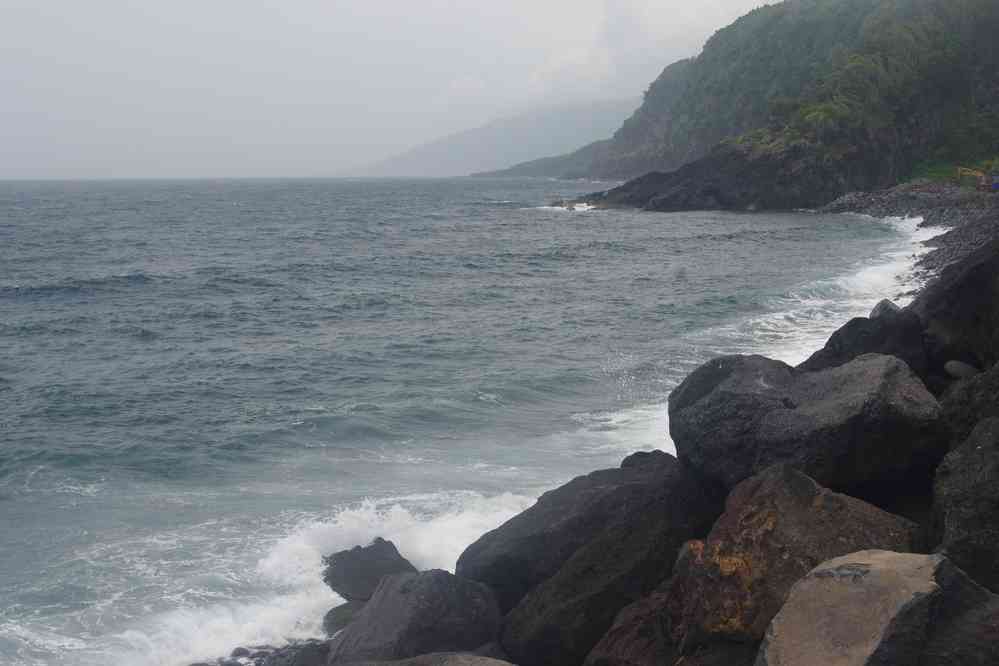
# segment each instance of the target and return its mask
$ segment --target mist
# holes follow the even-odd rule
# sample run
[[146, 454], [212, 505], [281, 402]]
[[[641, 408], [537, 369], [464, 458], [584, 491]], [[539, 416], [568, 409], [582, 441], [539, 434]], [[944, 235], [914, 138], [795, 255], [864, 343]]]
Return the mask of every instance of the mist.
[[512, 0], [502, 3], [431, 0], [416, 2], [361, 0], [238, 1], [143, 3], [115, 0], [67, 1], [1, 0], [0, 9], [0, 178], [295, 177], [342, 175], [426, 141], [530, 109], [569, 102], [638, 97], [666, 64], [696, 53], [715, 30], [762, 3], [757, 0], [674, 2], [588, 0], [543, 2]]

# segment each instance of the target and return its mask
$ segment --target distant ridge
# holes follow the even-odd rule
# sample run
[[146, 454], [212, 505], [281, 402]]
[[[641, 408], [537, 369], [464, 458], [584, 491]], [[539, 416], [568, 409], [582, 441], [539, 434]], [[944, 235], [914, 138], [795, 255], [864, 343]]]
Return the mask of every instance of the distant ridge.
[[513, 164], [571, 150], [579, 146], [610, 135], [641, 103], [639, 98], [588, 102], [548, 107], [497, 120], [477, 128], [453, 134], [417, 147], [357, 171], [355, 175], [379, 177], [440, 177], [463, 176], [507, 167]]

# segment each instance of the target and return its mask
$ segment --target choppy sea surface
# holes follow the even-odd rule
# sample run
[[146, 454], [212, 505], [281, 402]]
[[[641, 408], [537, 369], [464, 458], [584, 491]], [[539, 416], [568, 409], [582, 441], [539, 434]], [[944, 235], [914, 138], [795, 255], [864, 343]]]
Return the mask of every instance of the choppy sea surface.
[[384, 535], [418, 566], [452, 569], [459, 552], [479, 535], [531, 504], [541, 492], [582, 473], [614, 465], [635, 450], [672, 447], [667, 434], [665, 399], [687, 372], [719, 353], [760, 353], [799, 363], [849, 317], [866, 314], [882, 297], [903, 296], [915, 287], [911, 267], [928, 233], [911, 220], [882, 220], [850, 215], [569, 211], [545, 207], [547, 202], [610, 186], [591, 182], [462, 180], [0, 183], [0, 663], [10, 665], [179, 665], [224, 655], [234, 647], [320, 635], [321, 615], [341, 600], [320, 581], [320, 556]]

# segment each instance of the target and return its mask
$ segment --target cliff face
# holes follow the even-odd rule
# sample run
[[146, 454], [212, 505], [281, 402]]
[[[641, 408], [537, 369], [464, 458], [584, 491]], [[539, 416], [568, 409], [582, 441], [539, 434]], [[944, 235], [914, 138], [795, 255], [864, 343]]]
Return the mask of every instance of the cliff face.
[[718, 142], [770, 124], [774, 107], [805, 93], [819, 77], [831, 71], [836, 55], [856, 47], [861, 41], [863, 24], [879, 5], [878, 0], [793, 0], [757, 9], [710, 37], [700, 56], [672, 64], [649, 86], [641, 106], [608, 141], [588, 146], [575, 153], [520, 165], [500, 173], [508, 175], [537, 175], [569, 177], [629, 178], [655, 170], [670, 170], [707, 155]]
[[593, 199], [607, 205], [628, 205], [656, 210], [788, 208], [818, 207], [849, 191], [888, 187], [910, 176], [917, 164], [936, 161], [962, 161], [999, 154], [999, 52], [994, 35], [999, 34], [999, 5], [990, 0], [903, 0], [883, 3], [865, 20], [860, 47], [837, 56], [835, 66], [799, 98], [786, 101], [775, 113], [772, 125], [722, 142], [707, 155], [668, 173], [651, 173]]

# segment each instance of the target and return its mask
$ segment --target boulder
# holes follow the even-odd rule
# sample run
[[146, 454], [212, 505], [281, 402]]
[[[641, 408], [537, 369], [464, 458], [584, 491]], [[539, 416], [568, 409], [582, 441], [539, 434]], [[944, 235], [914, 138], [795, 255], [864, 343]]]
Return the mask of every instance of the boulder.
[[994, 592], [999, 592], [999, 419], [992, 418], [982, 421], [963, 444], [950, 452], [936, 471], [934, 515], [942, 552], [976, 581]]
[[437, 653], [424, 655], [404, 660], [386, 661], [351, 662], [350, 666], [513, 666], [505, 661], [471, 654], [453, 653]]
[[655, 484], [627, 503], [627, 510], [571, 556], [556, 574], [529, 592], [507, 616], [500, 641], [513, 661], [524, 666], [574, 666], [582, 662], [600, 638], [610, 627], [619, 610], [648, 594], [669, 577], [678, 550], [686, 540], [705, 533], [722, 509], [722, 498], [705, 488], [698, 477], [685, 467], [675, 463], [664, 467]]
[[789, 463], [825, 486], [877, 502], [912, 492], [929, 496], [933, 469], [947, 449], [940, 432], [940, 405], [903, 361], [891, 356], [867, 354], [836, 368], [802, 373], [780, 362], [757, 356], [728, 356], [711, 361], [690, 374], [669, 397], [670, 430], [681, 459], [727, 489], [774, 464]]
[[798, 366], [798, 370], [817, 371], [840, 366], [862, 355], [872, 353], [894, 356], [903, 360], [921, 378], [926, 379], [928, 367], [923, 341], [923, 328], [919, 317], [913, 312], [899, 308], [889, 301], [885, 301], [872, 312], [871, 318], [855, 318], [834, 333], [824, 347]]
[[957, 446], [965, 441], [973, 429], [982, 419], [999, 416], [999, 364], [973, 377], [955, 382], [948, 388], [941, 398], [943, 418], [949, 434], [951, 446]]
[[869, 666], [880, 665], [935, 666], [984, 666], [999, 663], [999, 608], [996, 597], [973, 582], [962, 571], [940, 555], [903, 554], [881, 551], [863, 551], [823, 562], [794, 586], [785, 604], [769, 628], [755, 666]]
[[332, 636], [337, 632], [346, 627], [363, 608], [366, 602], [358, 601], [351, 601], [335, 607], [326, 613], [323, 620], [323, 629], [327, 636]]
[[367, 601], [373, 594], [383, 576], [400, 573], [414, 573], [418, 570], [400, 554], [393, 543], [377, 537], [370, 545], [363, 547], [358, 546], [351, 549], [338, 552], [324, 558], [325, 569], [322, 578], [330, 587], [347, 601]]
[[660, 453], [628, 456], [621, 469], [602, 470], [574, 479], [565, 485], [542, 495], [534, 505], [476, 541], [463, 552], [457, 561], [456, 575], [488, 584], [496, 593], [502, 610], [506, 612], [515, 606], [527, 592], [553, 575], [579, 548], [588, 543], [609, 526], [621, 520], [658, 495], [664, 482], [678, 465], [675, 457]]
[[981, 374], [981, 370], [969, 364], [959, 361], [949, 361], [944, 364], [944, 371], [950, 378], [959, 380], [964, 379], [969, 379]]
[[920, 318], [926, 331], [928, 360], [932, 366], [942, 368], [949, 361], [958, 360], [979, 368], [991, 367], [999, 360], [999, 241], [992, 241], [958, 262], [947, 267], [925, 287], [910, 307]]
[[329, 643], [322, 641], [306, 641], [304, 642], [296, 643], [271, 651], [261, 659], [253, 660], [261, 666], [326, 666], [329, 653]]
[[659, 664], [672, 664], [676, 657], [675, 647], [671, 641], [666, 626], [666, 607], [670, 597], [663, 591], [656, 591], [624, 608], [618, 614], [613, 624], [587, 656], [583, 666], [655, 666]]
[[770, 622], [779, 611], [794, 583], [823, 561], [841, 555], [872, 548], [908, 551], [919, 549], [922, 543], [920, 526], [857, 499], [829, 491], [786, 464], [769, 469], [737, 486], [728, 497], [724, 514], [718, 519], [706, 540], [687, 543], [667, 593], [673, 599], [668, 623], [673, 641], [684, 655], [721, 642], [754, 644], [762, 639]]
[[330, 664], [336, 664], [360, 661], [390, 661], [438, 652], [468, 651], [494, 640], [500, 628], [501, 614], [492, 591], [484, 584], [462, 579], [440, 569], [419, 573], [397, 574], [384, 577], [372, 597], [349, 625], [330, 641]]

